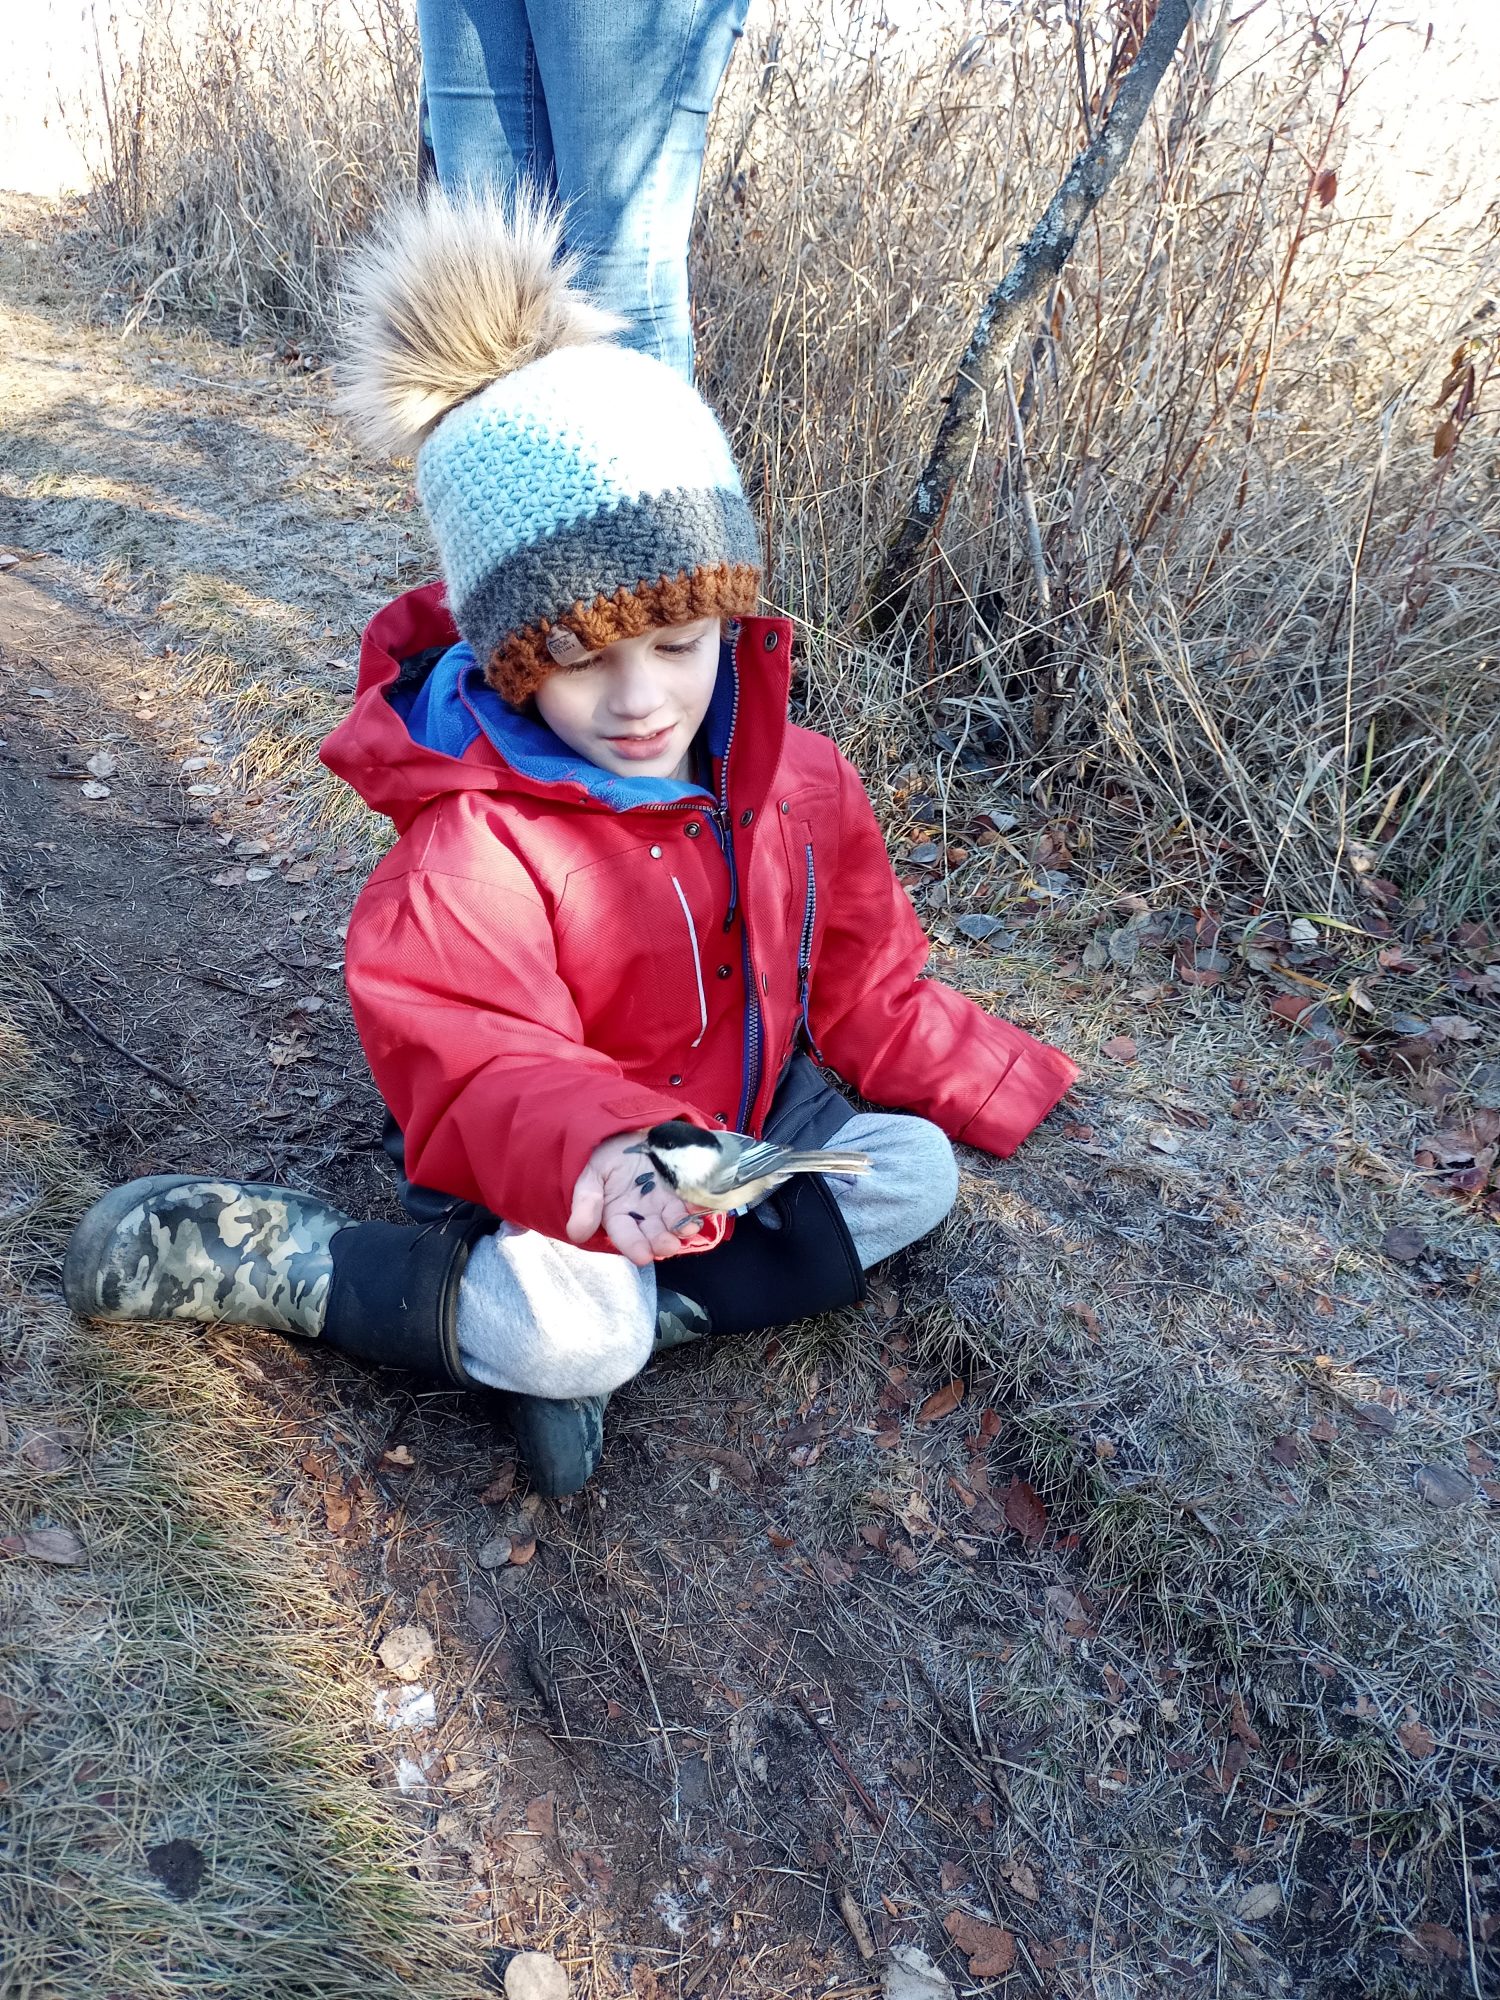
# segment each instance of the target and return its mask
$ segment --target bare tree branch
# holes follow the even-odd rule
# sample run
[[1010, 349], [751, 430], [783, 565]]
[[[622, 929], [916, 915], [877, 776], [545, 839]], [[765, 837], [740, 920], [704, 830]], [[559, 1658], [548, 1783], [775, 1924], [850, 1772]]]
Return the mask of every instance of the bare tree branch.
[[989, 295], [959, 366], [935, 442], [905, 517], [890, 544], [882, 568], [866, 590], [867, 614], [876, 632], [887, 631], [901, 618], [932, 532], [945, 513], [956, 485], [967, 471], [993, 410], [1005, 416], [1002, 380], [1017, 338], [1046, 288], [1056, 280], [1072, 250], [1080, 230], [1123, 166], [1158, 86], [1194, 12], [1201, 10], [1205, 0], [1161, 0], [1109, 109], [1069, 171], [1009, 270]]

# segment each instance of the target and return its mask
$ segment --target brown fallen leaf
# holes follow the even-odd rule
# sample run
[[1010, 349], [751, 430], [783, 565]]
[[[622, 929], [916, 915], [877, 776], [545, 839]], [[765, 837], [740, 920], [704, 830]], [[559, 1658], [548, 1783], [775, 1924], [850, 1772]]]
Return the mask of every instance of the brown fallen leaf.
[[963, 1912], [954, 1911], [945, 1918], [944, 1924], [958, 1949], [968, 1956], [970, 1977], [999, 1977], [1010, 1971], [1017, 1953], [1014, 1935], [1002, 1927], [986, 1923]]
[[409, 1448], [404, 1445], [397, 1445], [386, 1450], [381, 1455], [380, 1464], [383, 1468], [404, 1470], [414, 1468], [415, 1460]]
[[1005, 1490], [1002, 1502], [1006, 1522], [1029, 1543], [1039, 1543], [1047, 1529], [1049, 1516], [1045, 1504], [1032, 1486], [1024, 1480], [1013, 1479]]
[[1336, 1424], [1324, 1413], [1318, 1417], [1309, 1427], [1307, 1434], [1310, 1440], [1320, 1444], [1330, 1444], [1336, 1441], [1338, 1434]]
[[1399, 1940], [1398, 1949], [1402, 1956], [1421, 1964], [1433, 1965], [1444, 1959], [1456, 1961], [1462, 1956], [1462, 1948], [1456, 1935], [1449, 1927], [1433, 1922], [1424, 1922], [1413, 1926], [1409, 1935]]
[[1413, 1713], [1395, 1732], [1404, 1749], [1414, 1758], [1425, 1758], [1434, 1754], [1437, 1748], [1437, 1742], [1431, 1730]]
[[1262, 1739], [1249, 1720], [1242, 1696], [1236, 1690], [1231, 1697], [1231, 1715], [1230, 1726], [1231, 1734], [1251, 1749], [1259, 1749], [1262, 1745]]
[[1039, 1901], [1041, 1892], [1038, 1878], [1032, 1866], [1022, 1857], [1014, 1856], [1002, 1867], [1005, 1878], [1014, 1892], [1025, 1900], [1035, 1903]]
[[69, 1528], [41, 1527], [0, 1537], [0, 1552], [8, 1556], [33, 1560], [61, 1566], [74, 1566], [84, 1562], [85, 1552], [77, 1536]]
[[349, 1525], [352, 1512], [351, 1502], [347, 1494], [337, 1487], [325, 1488], [322, 1499], [328, 1530], [335, 1534], [342, 1533]]
[[1474, 1498], [1474, 1485], [1468, 1474], [1455, 1468], [1436, 1464], [1420, 1464], [1413, 1474], [1415, 1488], [1419, 1497], [1430, 1505], [1445, 1509], [1465, 1504]]
[[1136, 1041], [1131, 1036], [1119, 1035], [1108, 1039], [1101, 1046], [1101, 1053], [1110, 1058], [1123, 1064], [1132, 1064], [1137, 1060], [1138, 1050]]
[[928, 1397], [921, 1405], [915, 1414], [915, 1423], [927, 1424], [954, 1412], [962, 1401], [965, 1393], [965, 1384], [961, 1378], [954, 1378]]
[[478, 1497], [482, 1503], [499, 1505], [507, 1501], [513, 1491], [517, 1474], [515, 1462], [511, 1461], [501, 1466], [492, 1479]]
[[1269, 1451], [1270, 1458], [1281, 1467], [1291, 1468], [1297, 1465], [1301, 1456], [1298, 1442], [1294, 1434], [1283, 1434], [1274, 1440]]
[[1399, 1225], [1387, 1230], [1382, 1238], [1381, 1247], [1383, 1254], [1394, 1261], [1401, 1263], [1415, 1262], [1425, 1254], [1427, 1246], [1421, 1232], [1411, 1226]]
[[432, 1634], [425, 1626], [412, 1624], [395, 1627], [383, 1640], [378, 1650], [381, 1662], [394, 1677], [404, 1682], [416, 1682], [435, 1656], [436, 1648]]
[[1428, 1025], [1445, 1039], [1460, 1042], [1468, 1042], [1480, 1039], [1482, 1032], [1479, 1026], [1458, 1015], [1433, 1016]]

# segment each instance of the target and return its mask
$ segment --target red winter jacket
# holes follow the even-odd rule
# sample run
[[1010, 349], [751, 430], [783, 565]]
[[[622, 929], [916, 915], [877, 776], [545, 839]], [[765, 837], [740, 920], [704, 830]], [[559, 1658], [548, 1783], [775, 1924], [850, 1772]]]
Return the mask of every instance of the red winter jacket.
[[[739, 689], [728, 748], [713, 772], [718, 795], [619, 810], [573, 779], [539, 778], [513, 766], [479, 725], [484, 693], [452, 694], [439, 720], [420, 716], [420, 671], [457, 639], [438, 584], [406, 593], [374, 617], [364, 636], [355, 706], [322, 747], [323, 761], [396, 825], [399, 838], [360, 893], [348, 931], [346, 975], [357, 1027], [377, 1085], [403, 1131], [411, 1180], [487, 1207], [512, 1222], [563, 1239], [574, 1187], [591, 1153], [606, 1137], [673, 1117], [758, 1132], [801, 1029], [825, 1063], [871, 1101], [925, 1115], [955, 1139], [1007, 1156], [1058, 1101], [1078, 1073], [1068, 1058], [923, 973], [929, 944], [893, 869], [860, 778], [828, 739], [788, 723], [791, 626], [777, 619], [744, 620], [727, 687]], [[710, 1248], [725, 1232], [714, 1217], [692, 1247]]]

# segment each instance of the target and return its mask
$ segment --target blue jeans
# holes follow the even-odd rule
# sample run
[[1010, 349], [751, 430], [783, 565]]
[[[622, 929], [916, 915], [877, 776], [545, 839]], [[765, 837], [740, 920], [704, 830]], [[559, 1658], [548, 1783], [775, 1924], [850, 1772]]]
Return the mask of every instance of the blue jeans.
[[588, 289], [627, 322], [626, 342], [654, 355], [693, 380], [693, 352], [688, 297], [687, 252], [702, 163], [708, 116], [750, 0], [418, 0], [417, 9], [433, 148], [442, 187], [506, 190], [522, 178], [555, 195], [565, 207], [568, 247], [582, 257]]

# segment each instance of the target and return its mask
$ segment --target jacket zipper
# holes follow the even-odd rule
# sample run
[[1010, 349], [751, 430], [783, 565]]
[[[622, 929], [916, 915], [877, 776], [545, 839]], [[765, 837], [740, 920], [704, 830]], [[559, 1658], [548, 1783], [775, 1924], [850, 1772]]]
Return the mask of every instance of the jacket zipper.
[[798, 999], [801, 1028], [808, 1047], [815, 1060], [821, 1065], [824, 1059], [811, 1029], [809, 1013], [811, 960], [816, 918], [816, 879], [813, 844], [809, 841], [805, 845], [806, 867], [806, 890], [804, 916], [798, 952]]

